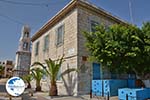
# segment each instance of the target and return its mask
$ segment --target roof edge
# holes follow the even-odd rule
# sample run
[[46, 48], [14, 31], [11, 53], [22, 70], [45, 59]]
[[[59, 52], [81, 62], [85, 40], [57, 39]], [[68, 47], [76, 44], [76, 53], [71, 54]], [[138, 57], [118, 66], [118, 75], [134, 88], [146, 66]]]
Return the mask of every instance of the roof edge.
[[63, 8], [57, 13], [49, 20], [36, 32], [35, 33], [32, 37], [31, 40], [33, 42], [42, 35], [49, 30], [49, 28], [56, 24], [56, 23], [64, 17], [63, 15], [65, 15], [78, 5], [81, 6], [85, 7], [86, 8], [94, 10], [96, 12], [103, 14], [103, 16], [107, 17], [119, 23], [126, 25], [129, 23], [127, 22], [116, 16], [115, 16], [109, 12], [108, 12], [105, 10], [101, 8], [96, 6], [90, 2], [89, 2], [82, 0], [73, 0], [70, 2]]
[[32, 43], [33, 42], [38, 38], [45, 32], [48, 30], [49, 26], [53, 26], [55, 23], [56, 22], [62, 18], [59, 18], [60, 16], [65, 14], [69, 12], [71, 9], [72, 8], [74, 8], [75, 7], [78, 0], [73, 0], [70, 2], [63, 8], [58, 12], [49, 20], [36, 32], [35, 33], [31, 38]]
[[[96, 10], [94, 11], [98, 10], [97, 11], [102, 13], [100, 14], [102, 14], [106, 17], [108, 17], [115, 21], [116, 21], [123, 24], [128, 24], [128, 22], [122, 19], [117, 16], [116, 16], [102, 8], [97, 6], [92, 3], [88, 1], [80, 0], [80, 3], [78, 3], [82, 6], [86, 7], [87, 8], [91, 8]], [[89, 7], [87, 7], [88, 4]], [[82, 3], [81, 4], [81, 2], [82, 2]]]

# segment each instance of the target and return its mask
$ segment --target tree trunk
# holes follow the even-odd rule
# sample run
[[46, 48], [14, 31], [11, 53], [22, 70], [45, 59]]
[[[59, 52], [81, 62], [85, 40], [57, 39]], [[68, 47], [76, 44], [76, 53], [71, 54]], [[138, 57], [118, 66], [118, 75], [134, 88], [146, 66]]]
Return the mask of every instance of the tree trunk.
[[27, 87], [27, 88], [31, 88], [31, 85], [29, 81]]
[[40, 81], [36, 81], [36, 91], [41, 91]]
[[58, 94], [57, 88], [56, 81], [52, 82], [51, 83], [49, 94], [51, 96], [57, 96]]
[[36, 91], [41, 91], [41, 86], [37, 86], [36, 89]]

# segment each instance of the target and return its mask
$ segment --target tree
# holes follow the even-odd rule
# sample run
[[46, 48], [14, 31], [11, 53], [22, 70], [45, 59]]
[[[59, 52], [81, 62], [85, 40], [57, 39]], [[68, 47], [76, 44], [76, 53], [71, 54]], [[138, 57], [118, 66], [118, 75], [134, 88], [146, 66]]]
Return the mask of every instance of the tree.
[[145, 22], [147, 23], [144, 23], [141, 29], [142, 33], [141, 31], [140, 38], [140, 39], [139, 43], [140, 41], [139, 45], [138, 45], [141, 51], [142, 52], [138, 53], [140, 57], [140, 61], [138, 61], [139, 68], [138, 65], [136, 69], [137, 69], [137, 73], [139, 73], [141, 77], [142, 75], [143, 79], [148, 73], [149, 75], [149, 79], [150, 77], [150, 22]]
[[[64, 60], [62, 56], [60, 59], [54, 60], [53, 60], [50, 58], [46, 60], [45, 59], [46, 65], [46, 67], [44, 66], [45, 65], [39, 62], [36, 62], [32, 65], [39, 65], [43, 67], [44, 69], [45, 67], [46, 73], [49, 77], [51, 81], [50, 82], [50, 88], [49, 95], [52, 96], [57, 96], [58, 95], [57, 84], [56, 83], [59, 71]], [[71, 68], [68, 69], [64, 71], [64, 72], [59, 75], [62, 76], [66, 74], [76, 70], [77, 69]]]
[[22, 77], [25, 82], [27, 82], [28, 86], [27, 84], [27, 88], [31, 88], [31, 84], [30, 83], [32, 80], [33, 79], [32, 74], [27, 74], [29, 75], [25, 75]]
[[44, 74], [44, 70], [41, 68], [35, 68], [37, 67], [31, 69], [31, 73], [33, 77], [36, 81], [36, 91], [41, 91], [41, 87], [40, 82]]
[[91, 55], [91, 57], [93, 57], [104, 66], [108, 68], [112, 73], [123, 73], [121, 72], [129, 73], [133, 71], [142, 76], [142, 75], [147, 73], [147, 71], [150, 71], [150, 46], [150, 23], [145, 23], [141, 29], [133, 25], [127, 25], [125, 26], [116, 24], [106, 28], [102, 25], [98, 26], [95, 27], [96, 31], [94, 32], [85, 32], [83, 33], [86, 39], [86, 45]]

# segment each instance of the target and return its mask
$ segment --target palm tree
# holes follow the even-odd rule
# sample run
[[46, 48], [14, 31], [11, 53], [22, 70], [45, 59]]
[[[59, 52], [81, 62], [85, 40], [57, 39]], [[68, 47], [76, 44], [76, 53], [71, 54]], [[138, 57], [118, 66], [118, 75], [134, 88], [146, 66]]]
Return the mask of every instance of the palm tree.
[[[61, 67], [61, 63], [62, 64], [64, 60], [63, 61], [63, 57], [60, 58], [62, 59], [53, 60], [50, 58], [46, 60], [45, 60], [47, 67], [45, 67], [42, 63], [38, 62], [36, 62], [32, 65], [39, 65], [43, 67], [43, 69], [44, 67], [47, 74], [50, 78], [51, 82], [50, 80], [50, 88], [49, 95], [52, 96], [57, 96], [58, 95], [57, 84], [56, 83], [59, 71]], [[62, 73], [59, 75], [61, 76], [76, 70], [77, 69], [71, 68], [73, 69], [68, 69], [66, 70]]]
[[36, 81], [36, 91], [41, 91], [41, 87], [40, 82], [44, 74], [44, 70], [40, 68], [32, 68], [31, 71], [31, 73], [33, 77]]
[[33, 79], [32, 74], [27, 74], [29, 75], [25, 75], [22, 77], [25, 82], [27, 82], [28, 86], [27, 84], [27, 88], [31, 88], [31, 84], [30, 83], [32, 80]]

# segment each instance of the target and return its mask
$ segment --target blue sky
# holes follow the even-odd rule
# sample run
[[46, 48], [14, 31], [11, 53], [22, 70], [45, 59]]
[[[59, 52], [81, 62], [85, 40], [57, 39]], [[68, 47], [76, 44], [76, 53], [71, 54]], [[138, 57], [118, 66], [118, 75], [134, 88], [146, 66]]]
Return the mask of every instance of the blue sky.
[[[15, 55], [18, 48], [18, 43], [21, 33], [21, 29], [23, 25], [24, 24], [28, 24], [31, 28], [31, 35], [32, 35], [46, 22], [53, 16], [71, 0], [0, 0], [0, 60], [4, 60], [7, 59], [11, 60], [15, 60]], [[131, 22], [131, 19], [129, 13], [129, 0], [89, 0], [89, 1], [98, 6], [126, 21]], [[133, 20], [133, 24], [135, 24], [140, 27], [144, 21], [149, 21], [150, 19], [150, 14], [149, 12], [150, 8], [149, 3], [150, 5], [150, 0], [131, 0], [132, 4]], [[9, 1], [13, 1], [14, 2], [9, 2]]]

